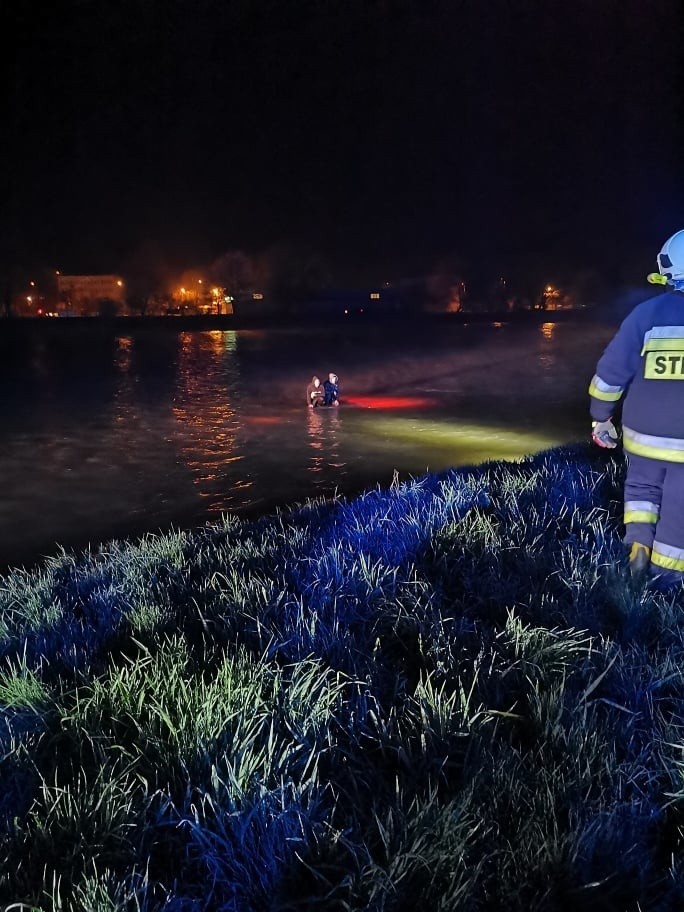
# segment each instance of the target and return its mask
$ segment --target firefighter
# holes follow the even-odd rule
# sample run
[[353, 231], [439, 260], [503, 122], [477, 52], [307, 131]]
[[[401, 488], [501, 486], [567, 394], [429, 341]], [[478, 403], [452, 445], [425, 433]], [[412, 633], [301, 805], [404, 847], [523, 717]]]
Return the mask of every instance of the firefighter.
[[337, 375], [331, 371], [324, 383], [324, 404], [327, 406], [339, 406], [339, 383]]
[[667, 240], [657, 257], [658, 271], [647, 278], [651, 283], [666, 285], [666, 291], [639, 304], [625, 319], [599, 359], [589, 390], [593, 441], [600, 446], [612, 448], [617, 445], [618, 433], [612, 420], [617, 406], [624, 396], [622, 415], [623, 446], [628, 458], [624, 492], [625, 544], [628, 548], [631, 574], [638, 579], [648, 570], [667, 585], [684, 581], [684, 230], [680, 230]]

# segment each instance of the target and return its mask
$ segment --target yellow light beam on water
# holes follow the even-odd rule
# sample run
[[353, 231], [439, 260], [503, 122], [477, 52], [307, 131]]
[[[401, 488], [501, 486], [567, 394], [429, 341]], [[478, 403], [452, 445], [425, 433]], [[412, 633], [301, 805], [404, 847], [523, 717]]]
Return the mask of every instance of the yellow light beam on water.
[[447, 467], [453, 465], [485, 461], [493, 459], [516, 460], [567, 442], [550, 434], [471, 423], [441, 422], [398, 417], [375, 417], [364, 431], [388, 438], [398, 443], [405, 442], [414, 445], [418, 443], [424, 449], [431, 468]]

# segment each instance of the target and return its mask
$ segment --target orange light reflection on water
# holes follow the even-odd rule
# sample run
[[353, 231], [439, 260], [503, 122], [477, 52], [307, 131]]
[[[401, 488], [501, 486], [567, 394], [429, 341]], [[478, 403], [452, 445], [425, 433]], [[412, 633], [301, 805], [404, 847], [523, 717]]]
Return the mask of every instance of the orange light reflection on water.
[[312, 481], [315, 488], [330, 494], [335, 482], [331, 483], [330, 478], [326, 481], [327, 474], [326, 469], [334, 470], [340, 479], [346, 475], [346, 463], [342, 457], [341, 452], [339, 428], [339, 408], [316, 408], [307, 410], [307, 427], [310, 451], [308, 471], [312, 476]]
[[[238, 373], [234, 357], [237, 347], [237, 336], [233, 331], [212, 331], [207, 333], [181, 333], [178, 360], [178, 378], [172, 409], [175, 422], [173, 441], [181, 458], [191, 473], [199, 498], [208, 501], [207, 512], [222, 512], [243, 501], [242, 493], [253, 483], [246, 480], [232, 484], [229, 491], [221, 492], [220, 483], [227, 466], [244, 458], [236, 449], [236, 440], [240, 425], [240, 417], [232, 402], [237, 387]], [[207, 389], [221, 390], [220, 396], [207, 396]]]
[[243, 421], [244, 424], [267, 426], [282, 424], [285, 419], [278, 416], [244, 416]]

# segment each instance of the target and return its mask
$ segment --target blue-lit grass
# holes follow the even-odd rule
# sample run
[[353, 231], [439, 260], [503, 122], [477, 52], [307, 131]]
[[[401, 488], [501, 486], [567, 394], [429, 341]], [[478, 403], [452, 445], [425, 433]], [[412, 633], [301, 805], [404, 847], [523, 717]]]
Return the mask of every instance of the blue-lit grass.
[[631, 585], [620, 546], [622, 462], [575, 446], [513, 463], [492, 463], [391, 485], [353, 500], [316, 501], [247, 524], [229, 516], [214, 527], [109, 544], [96, 553], [58, 555], [34, 571], [15, 572], [0, 580], [0, 906], [97, 912], [298, 909], [355, 910], [564, 910], [572, 903], [590, 910], [675, 910], [684, 907], [684, 652], [681, 591], [661, 593]]

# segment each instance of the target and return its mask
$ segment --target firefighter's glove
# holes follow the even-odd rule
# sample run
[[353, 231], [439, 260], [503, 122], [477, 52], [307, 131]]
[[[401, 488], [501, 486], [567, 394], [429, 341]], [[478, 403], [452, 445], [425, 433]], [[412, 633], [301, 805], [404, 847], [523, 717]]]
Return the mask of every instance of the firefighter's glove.
[[597, 445], [603, 448], [613, 448], [617, 447], [618, 433], [613, 423], [609, 418], [608, 420], [599, 422], [592, 422], [592, 439]]

